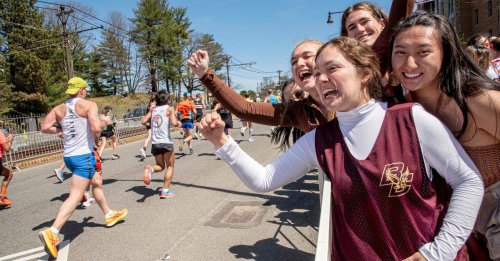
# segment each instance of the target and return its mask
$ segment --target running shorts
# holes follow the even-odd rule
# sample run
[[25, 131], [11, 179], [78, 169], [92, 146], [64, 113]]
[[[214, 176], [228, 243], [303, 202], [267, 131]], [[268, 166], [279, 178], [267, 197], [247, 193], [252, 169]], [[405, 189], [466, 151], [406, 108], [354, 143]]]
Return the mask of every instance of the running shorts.
[[194, 124], [193, 124], [192, 120], [182, 120], [181, 123], [182, 123], [181, 128], [186, 129], [192, 129], [194, 128]]
[[87, 179], [91, 179], [94, 175], [96, 167], [96, 159], [93, 152], [88, 154], [78, 155], [79, 156], [64, 157], [64, 162], [67, 168], [74, 174]]
[[97, 148], [94, 148], [94, 151], [93, 151], [95, 159], [96, 159], [95, 162], [96, 162], [95, 165], [95, 172], [101, 172], [102, 170], [101, 159], [98, 153]]
[[162, 143], [158, 144], [152, 144], [151, 152], [154, 156], [174, 151], [174, 147], [173, 144], [169, 143]]
[[102, 132], [101, 130], [100, 137], [104, 137], [109, 138], [113, 136], [114, 134], [114, 132], [109, 130], [103, 130]]

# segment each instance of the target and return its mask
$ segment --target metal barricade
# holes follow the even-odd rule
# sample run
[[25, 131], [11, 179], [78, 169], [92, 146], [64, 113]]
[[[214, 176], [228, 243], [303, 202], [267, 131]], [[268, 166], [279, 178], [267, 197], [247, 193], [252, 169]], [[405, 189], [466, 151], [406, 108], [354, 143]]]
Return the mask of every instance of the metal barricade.
[[[40, 126], [44, 119], [45, 115], [26, 115], [14, 117], [2, 117], [2, 123], [0, 123], [0, 128], [6, 128], [14, 137], [11, 150], [6, 155], [6, 164], [19, 169], [16, 165], [20, 162], [63, 152], [63, 140], [55, 134], [44, 134], [40, 132], [41, 126]], [[146, 134], [146, 128], [141, 123], [142, 117], [136, 117], [125, 120], [121, 119], [116, 121], [116, 134], [118, 139], [126, 139]]]

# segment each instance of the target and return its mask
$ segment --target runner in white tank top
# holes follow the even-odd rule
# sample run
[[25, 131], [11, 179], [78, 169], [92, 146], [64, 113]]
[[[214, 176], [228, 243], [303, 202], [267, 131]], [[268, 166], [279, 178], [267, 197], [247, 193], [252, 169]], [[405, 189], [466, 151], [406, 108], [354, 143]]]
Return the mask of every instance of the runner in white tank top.
[[63, 138], [64, 150], [64, 157], [76, 156], [91, 153], [94, 148], [94, 135], [89, 126], [87, 118], [79, 117], [75, 110], [75, 106], [77, 102], [81, 100], [81, 98], [71, 98], [65, 101], [66, 107], [67, 105], [66, 115], [60, 123], [64, 134]]
[[152, 110], [151, 119], [152, 134], [151, 141], [152, 144], [162, 144], [160, 143], [169, 144], [174, 144], [171, 140], [170, 133], [170, 124], [169, 119], [167, 115], [167, 110], [172, 107], [166, 105], [157, 106]]
[[[102, 190], [102, 176], [99, 174], [95, 175], [95, 167], [96, 159], [93, 152], [94, 146], [94, 135], [98, 134], [104, 126], [111, 124], [110, 118], [106, 117], [99, 119], [97, 113], [97, 105], [93, 102], [84, 100], [87, 93], [87, 83], [82, 79], [78, 77], [73, 77], [68, 82], [68, 87], [66, 94], [70, 95], [70, 99], [52, 109], [47, 115], [41, 126], [41, 133], [54, 134], [63, 132], [64, 154], [64, 160], [66, 167], [72, 171], [71, 186], [69, 196], [61, 206], [51, 227], [39, 232], [39, 237], [43, 244], [47, 253], [53, 258], [57, 258], [58, 254], [58, 250], [56, 245], [59, 241], [58, 234], [62, 227], [72, 214], [76, 208], [90, 184], [92, 184], [93, 195], [105, 216], [106, 226], [111, 227], [124, 218], [129, 211], [125, 208], [119, 211], [113, 211], [108, 206]], [[60, 123], [60, 127], [56, 124]]]
[[149, 185], [151, 181], [151, 175], [157, 172], [162, 172], [166, 167], [166, 172], [164, 178], [164, 185], [162, 190], [160, 193], [160, 198], [169, 198], [176, 195], [169, 188], [171, 184], [173, 176], [174, 156], [174, 147], [170, 135], [170, 127], [181, 127], [181, 122], [177, 120], [175, 112], [173, 108], [167, 105], [169, 97], [165, 90], [160, 90], [155, 96], [157, 106], [148, 111], [141, 121], [143, 125], [145, 125], [150, 122], [152, 135], [151, 139], [152, 143], [152, 147], [151, 151], [155, 158], [155, 165], [146, 165], [144, 171], [143, 180], [146, 185]]

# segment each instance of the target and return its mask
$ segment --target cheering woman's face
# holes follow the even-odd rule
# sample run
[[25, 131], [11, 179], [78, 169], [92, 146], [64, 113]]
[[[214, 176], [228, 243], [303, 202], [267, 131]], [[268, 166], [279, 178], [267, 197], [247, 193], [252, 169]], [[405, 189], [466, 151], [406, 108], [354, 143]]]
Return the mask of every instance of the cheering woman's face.
[[355, 10], [350, 13], [346, 20], [345, 29], [346, 27], [348, 36], [356, 39], [363, 42], [369, 46], [373, 46], [373, 45], [385, 27], [385, 22], [382, 18], [378, 18], [374, 17], [372, 13], [366, 10]]
[[304, 42], [296, 47], [292, 53], [291, 62], [293, 77], [294, 80], [301, 90], [308, 92], [313, 91], [315, 86], [315, 81], [313, 73], [314, 65], [314, 59], [317, 51], [321, 45], [321, 43], [313, 42]]

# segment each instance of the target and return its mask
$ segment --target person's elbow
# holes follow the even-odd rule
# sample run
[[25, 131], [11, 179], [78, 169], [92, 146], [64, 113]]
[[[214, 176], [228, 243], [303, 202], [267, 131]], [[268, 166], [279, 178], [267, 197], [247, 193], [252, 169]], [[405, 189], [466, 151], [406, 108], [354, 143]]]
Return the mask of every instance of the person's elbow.
[[102, 131], [102, 127], [101, 124], [97, 123], [93, 124], [91, 124], [90, 128], [93, 133], [98, 133]]

